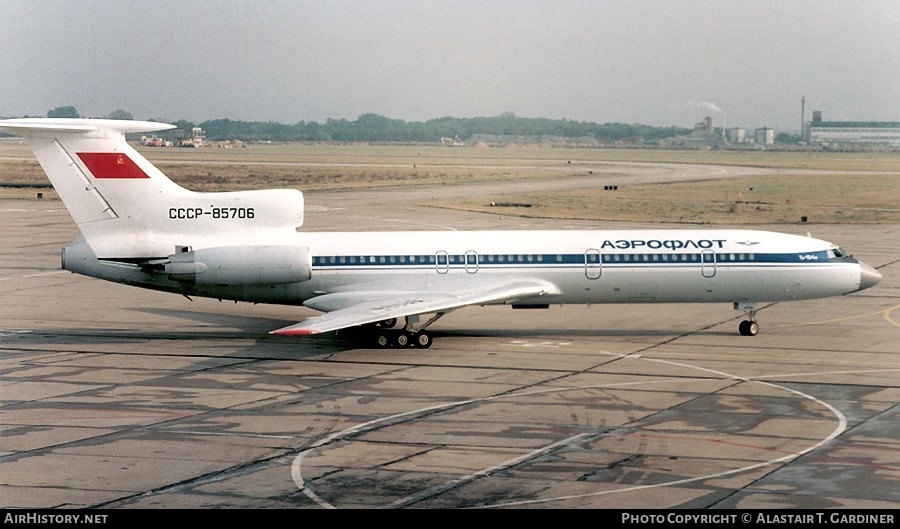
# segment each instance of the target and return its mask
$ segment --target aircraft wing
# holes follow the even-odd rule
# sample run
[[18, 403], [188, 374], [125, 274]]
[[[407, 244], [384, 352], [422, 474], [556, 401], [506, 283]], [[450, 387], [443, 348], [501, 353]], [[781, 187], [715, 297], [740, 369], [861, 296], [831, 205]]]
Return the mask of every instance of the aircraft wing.
[[541, 281], [518, 281], [504, 285], [482, 290], [459, 292], [429, 292], [357, 291], [327, 294], [307, 300], [304, 304], [309, 307], [327, 312], [322, 315], [309, 318], [300, 323], [272, 331], [271, 334], [290, 335], [317, 334], [397, 318], [430, 313], [447, 312], [465, 306], [511, 302], [560, 292], [552, 283]]

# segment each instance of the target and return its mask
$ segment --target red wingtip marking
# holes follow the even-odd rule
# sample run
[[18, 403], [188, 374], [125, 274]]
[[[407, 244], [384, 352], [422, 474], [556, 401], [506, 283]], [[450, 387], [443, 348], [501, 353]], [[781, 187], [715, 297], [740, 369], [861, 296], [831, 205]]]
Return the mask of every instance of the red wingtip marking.
[[149, 178], [149, 176], [129, 158], [126, 154], [113, 152], [108, 153], [90, 152], [76, 153], [94, 177], [98, 179], [118, 179]]
[[285, 330], [279, 330], [273, 331], [269, 334], [292, 336], [302, 336], [307, 335], [316, 334], [318, 332], [306, 329], [301, 329], [293, 330], [287, 329]]

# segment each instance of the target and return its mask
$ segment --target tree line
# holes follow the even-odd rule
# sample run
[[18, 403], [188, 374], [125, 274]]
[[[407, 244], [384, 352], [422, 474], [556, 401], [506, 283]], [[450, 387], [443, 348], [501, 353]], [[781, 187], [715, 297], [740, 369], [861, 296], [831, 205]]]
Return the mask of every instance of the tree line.
[[[657, 127], [639, 124], [609, 123], [602, 124], [564, 119], [526, 118], [507, 112], [498, 116], [465, 118], [443, 117], [420, 122], [409, 122], [372, 113], [362, 114], [355, 120], [329, 118], [324, 123], [301, 121], [292, 125], [271, 121], [264, 122], [217, 119], [196, 123], [182, 119], [174, 122], [179, 131], [189, 131], [196, 126], [202, 128], [208, 141], [238, 140], [246, 142], [265, 141], [286, 142], [301, 141], [374, 142], [436, 142], [443, 138], [458, 138], [463, 142], [477, 135], [541, 137], [588, 138], [607, 143], [626, 141], [652, 142], [689, 133], [691, 129], [675, 127]], [[54, 108], [48, 112], [47, 117], [79, 117], [77, 110], [72, 106]], [[133, 119], [129, 111], [117, 110], [106, 116], [112, 119]]]
[[603, 142], [614, 142], [631, 139], [650, 141], [672, 137], [690, 131], [673, 127], [664, 128], [635, 124], [609, 123], [601, 124], [558, 119], [518, 117], [508, 112], [499, 116], [465, 118], [445, 117], [432, 119], [422, 122], [409, 122], [368, 113], [360, 116], [355, 120], [339, 119], [328, 119], [323, 123], [301, 121], [295, 124], [285, 124], [274, 122], [253, 122], [224, 119], [209, 120], [198, 124], [182, 121], [174, 123], [181, 129], [189, 130], [192, 126], [201, 127], [209, 140], [276, 141], [397, 142], [436, 142], [443, 138], [458, 138], [463, 142], [477, 135], [516, 136], [536, 137], [549, 136], [572, 138], [590, 138]]

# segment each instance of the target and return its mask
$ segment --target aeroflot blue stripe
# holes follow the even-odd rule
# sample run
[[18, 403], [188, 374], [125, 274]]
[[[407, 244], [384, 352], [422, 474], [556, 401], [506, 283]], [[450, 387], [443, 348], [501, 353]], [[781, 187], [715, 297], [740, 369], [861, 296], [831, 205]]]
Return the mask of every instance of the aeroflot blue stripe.
[[484, 266], [489, 267], [567, 267], [597, 264], [622, 265], [637, 265], [736, 264], [765, 264], [828, 263], [830, 259], [827, 251], [803, 253], [728, 253], [717, 252], [684, 254], [641, 254], [601, 253], [590, 251], [582, 254], [476, 254], [380, 255], [341, 255], [313, 257], [313, 266], [340, 269], [363, 268], [370, 269], [425, 266], [434, 267]]

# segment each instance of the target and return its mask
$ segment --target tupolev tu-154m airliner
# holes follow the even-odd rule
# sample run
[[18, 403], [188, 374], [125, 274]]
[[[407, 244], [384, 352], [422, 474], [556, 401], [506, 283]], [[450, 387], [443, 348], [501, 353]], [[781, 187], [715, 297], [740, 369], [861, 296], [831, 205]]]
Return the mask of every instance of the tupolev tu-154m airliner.
[[[181, 294], [239, 301], [306, 306], [324, 313], [271, 333], [302, 336], [364, 326], [376, 347], [431, 347], [433, 336], [425, 329], [443, 315], [462, 307], [503, 304], [516, 308], [546, 308], [550, 305], [620, 303], [730, 303], [747, 316], [739, 325], [740, 335], [753, 336], [760, 330], [755, 316], [760, 303], [839, 296], [869, 288], [881, 281], [881, 273], [829, 242], [803, 236], [752, 230], [712, 229], [509, 231], [302, 232], [304, 209], [303, 194], [295, 188], [207, 193], [189, 191], [177, 185], [128, 144], [125, 134], [167, 130], [175, 127], [164, 123], [116, 120], [27, 118], [0, 120], [0, 131], [24, 137], [79, 228], [79, 236], [62, 250], [62, 268], [76, 273], [129, 285]], [[406, 324], [394, 328], [401, 317]]]

